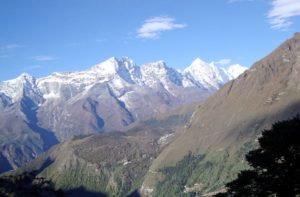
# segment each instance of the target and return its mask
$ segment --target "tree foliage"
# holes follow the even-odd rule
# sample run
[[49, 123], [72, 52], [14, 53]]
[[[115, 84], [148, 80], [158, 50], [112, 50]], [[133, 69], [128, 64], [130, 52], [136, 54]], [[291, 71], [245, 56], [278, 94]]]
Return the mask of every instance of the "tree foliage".
[[0, 177], [0, 196], [7, 197], [19, 196], [26, 197], [41, 197], [39, 196], [57, 197], [64, 196], [64, 194], [62, 190], [55, 190], [52, 182], [42, 177], [38, 177], [36, 176], [37, 172], [26, 172], [18, 175], [14, 175], [4, 176]]
[[156, 187], [157, 189], [155, 196], [164, 197], [174, 196], [183, 197], [188, 197], [195, 196], [195, 192], [188, 193], [184, 193], [184, 186], [187, 184], [188, 178], [192, 176], [193, 172], [194, 169], [197, 168], [197, 164], [204, 158], [204, 155], [199, 155], [195, 156], [190, 151], [185, 157], [174, 166], [169, 167], [165, 167], [159, 171], [166, 177], [166, 178], [158, 183]]
[[246, 159], [251, 167], [251, 169], [240, 172], [237, 179], [227, 184], [227, 192], [222, 194], [217, 194], [218, 197], [225, 196], [235, 197], [252, 196], [267, 196], [290, 197], [300, 195], [300, 116], [298, 115], [292, 119], [275, 123], [270, 130], [264, 130], [262, 133], [262, 137], [259, 138], [259, 148], [251, 151], [246, 155]]

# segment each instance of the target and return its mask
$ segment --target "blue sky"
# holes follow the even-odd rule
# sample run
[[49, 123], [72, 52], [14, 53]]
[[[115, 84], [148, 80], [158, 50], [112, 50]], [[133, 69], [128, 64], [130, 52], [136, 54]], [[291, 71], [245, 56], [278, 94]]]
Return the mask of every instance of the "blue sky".
[[300, 0], [294, 0], [142, 0], [28, 0], [24, 1], [16, 0], [0, 0], [0, 81], [14, 78], [23, 72], [27, 72], [37, 77], [44, 76], [56, 71], [68, 71], [83, 70], [112, 56], [120, 57], [127, 56], [133, 59], [138, 65], [163, 59], [169, 66], [181, 69], [187, 66], [197, 57], [209, 62], [214, 61], [224, 65], [238, 63], [249, 66], [270, 52], [282, 42], [293, 35], [295, 31], [300, 31]]

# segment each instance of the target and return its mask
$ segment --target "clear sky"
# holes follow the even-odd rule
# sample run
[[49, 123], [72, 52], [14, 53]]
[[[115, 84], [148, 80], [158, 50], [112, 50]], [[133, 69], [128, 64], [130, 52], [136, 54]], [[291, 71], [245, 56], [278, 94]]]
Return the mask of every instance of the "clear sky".
[[37, 77], [44, 76], [56, 71], [73, 71], [86, 69], [113, 56], [119, 57], [126, 56], [131, 58], [139, 65], [163, 59], [169, 66], [181, 69], [187, 66], [197, 57], [209, 62], [214, 61], [224, 65], [238, 63], [249, 66], [270, 52], [282, 42], [293, 35], [295, 31], [300, 31], [300, 0], [0, 0], [0, 81], [14, 78], [23, 72], [27, 72]]

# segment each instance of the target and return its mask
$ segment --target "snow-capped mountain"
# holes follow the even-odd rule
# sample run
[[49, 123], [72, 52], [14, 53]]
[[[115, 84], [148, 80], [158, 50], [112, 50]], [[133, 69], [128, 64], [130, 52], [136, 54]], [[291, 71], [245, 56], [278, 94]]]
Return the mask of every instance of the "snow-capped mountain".
[[239, 64], [233, 64], [235, 65], [231, 65], [227, 70], [228, 73], [231, 77], [231, 79], [234, 79], [238, 77], [239, 75], [247, 70], [247, 68], [242, 66]]
[[159, 61], [138, 66], [129, 58], [118, 59], [114, 57], [83, 71], [59, 73], [54, 73], [48, 76], [36, 79], [28, 74], [22, 74], [17, 78], [0, 83], [0, 139], [12, 139], [6, 136], [14, 136], [12, 141], [4, 141], [0, 145], [0, 161], [5, 157], [10, 166], [17, 167], [36, 157], [40, 153], [49, 149], [52, 145], [79, 135], [108, 131], [122, 130], [134, 122], [150, 118], [180, 106], [194, 102], [198, 102], [206, 98], [234, 76], [237, 76], [242, 69], [236, 66], [229, 70], [218, 68], [212, 63], [206, 63], [198, 58], [187, 68], [182, 73], [168, 66], [163, 61]]
[[0, 85], [0, 92], [7, 96], [11, 102], [12, 103], [14, 103], [21, 99], [24, 95], [31, 96], [32, 96], [35, 94], [39, 94], [38, 92], [38, 88], [36, 87], [36, 83], [35, 78], [30, 75], [26, 73], [22, 73], [20, 76], [15, 79], [10, 80], [2, 82]]
[[194, 85], [195, 85], [200, 88], [207, 88], [205, 89], [214, 91], [217, 90], [224, 85], [228, 81], [236, 78], [246, 70], [248, 69], [238, 64], [237, 64], [229, 66], [227, 69], [221, 67], [221, 68], [216, 66], [214, 62], [209, 63], [205, 62], [199, 58], [196, 58], [191, 65], [184, 69], [183, 73], [184, 77], [188, 79], [193, 84], [189, 83], [187, 84]]
[[163, 88], [171, 92], [170, 86], [185, 87], [196, 87], [199, 89], [218, 89], [226, 82], [237, 77], [247, 69], [247, 68], [237, 64], [231, 66], [227, 69], [217, 67], [213, 62], [209, 63], [205, 62], [199, 58], [195, 59], [190, 66], [189, 66], [181, 72], [169, 67], [162, 61], [146, 64], [139, 67], [131, 59], [124, 57], [120, 60], [114, 57], [113, 57], [99, 64], [98, 64], [87, 70], [78, 72], [54, 73], [46, 77], [36, 79], [25, 72], [15, 79], [2, 82], [0, 85], [0, 92], [15, 102], [22, 97], [23, 92], [41, 94], [45, 100], [54, 99], [69, 98], [80, 93], [83, 93], [96, 84], [105, 83], [109, 83], [114, 90], [121, 89], [129, 85], [137, 85], [142, 87], [159, 88]]
[[118, 59], [113, 57], [84, 71], [60, 73], [54, 73], [48, 76], [36, 79], [28, 74], [23, 74], [15, 79], [2, 82], [0, 86], [0, 99], [3, 110], [23, 101], [25, 97], [34, 104], [33, 108], [40, 126], [55, 133], [59, 140], [64, 140], [76, 135], [103, 131], [120, 130], [135, 121], [149, 118], [181, 105], [202, 100], [221, 87], [224, 83], [237, 76], [246, 69], [239, 65], [234, 65], [227, 70], [223, 68], [219, 68], [212, 63], [207, 63], [198, 58], [182, 72], [180, 72], [166, 65], [163, 61], [159, 61], [138, 66], [130, 58], [124, 58]]
[[203, 88], [216, 90], [220, 88], [220, 86], [229, 81], [229, 76], [221, 69], [217, 67], [212, 63], [209, 64], [198, 58], [194, 60], [192, 64], [183, 71], [184, 76], [194, 84], [198, 86], [199, 88]]

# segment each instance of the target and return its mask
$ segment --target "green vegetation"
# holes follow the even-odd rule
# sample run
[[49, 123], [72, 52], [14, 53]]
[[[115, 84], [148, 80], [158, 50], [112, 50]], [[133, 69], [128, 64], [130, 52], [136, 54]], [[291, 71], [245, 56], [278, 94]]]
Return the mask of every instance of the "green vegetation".
[[141, 187], [145, 176], [152, 162], [160, 152], [162, 148], [158, 142], [160, 137], [175, 131], [179, 127], [183, 126], [193, 112], [189, 111], [184, 114], [165, 116], [145, 121], [138, 124], [125, 133], [117, 132], [104, 133], [95, 135], [77, 136], [71, 140], [63, 143], [55, 147], [32, 162], [20, 169], [18, 172], [35, 170], [39, 170], [39, 175], [45, 177], [53, 182], [56, 188], [62, 189], [65, 191], [77, 191], [79, 187], [87, 192], [112, 196], [126, 196], [132, 194]]
[[229, 180], [233, 180], [240, 171], [248, 167], [246, 163], [241, 159], [249, 150], [255, 146], [254, 143], [248, 142], [242, 148], [233, 155], [229, 154], [229, 150], [221, 150], [217, 152], [202, 154], [194, 155], [190, 153], [186, 156], [174, 166], [162, 168], [160, 171], [164, 177], [156, 186], [156, 190], [155, 192], [156, 196], [192, 196], [197, 194], [201, 194], [218, 190]]
[[50, 180], [55, 184], [55, 188], [59, 188], [64, 190], [71, 191], [81, 188], [88, 192], [106, 194], [110, 196], [127, 196], [136, 190], [140, 187], [152, 161], [159, 152], [158, 144], [154, 141], [152, 137], [144, 136], [142, 137], [130, 136], [120, 133], [111, 133], [107, 134], [100, 134], [65, 142], [58, 146], [54, 147], [48, 152], [44, 154], [20, 170], [26, 171], [37, 170], [41, 172], [38, 174]]
[[221, 197], [232, 197], [265, 196], [290, 197], [300, 196], [300, 116], [297, 116], [290, 120], [275, 123], [270, 130], [266, 130], [262, 132], [262, 137], [258, 139], [260, 147], [249, 152], [246, 156], [246, 158], [251, 168], [240, 172], [237, 179], [227, 184], [226, 183], [227, 192], [216, 196]]
[[160, 127], [171, 127], [169, 128], [176, 126], [185, 124], [189, 119], [191, 115], [191, 113], [186, 113], [188, 114], [177, 115], [173, 115], [169, 116], [164, 119], [158, 119], [152, 118], [142, 122], [144, 124], [149, 125], [153, 128]]
[[42, 174], [46, 175], [46, 176], [51, 178], [55, 184], [55, 187], [65, 190], [72, 190], [81, 187], [90, 192], [100, 193], [104, 193], [110, 196], [124, 196], [128, 195], [135, 190], [139, 188], [143, 180], [144, 175], [147, 171], [148, 167], [147, 165], [143, 170], [143, 165], [139, 164], [129, 164], [125, 166], [122, 164], [103, 165], [98, 169], [93, 167], [86, 164], [82, 164], [75, 167], [70, 167], [62, 172], [56, 173], [52, 171], [51, 167], [46, 169]]
[[44, 196], [55, 197], [64, 196], [64, 193], [60, 190], [55, 190], [52, 182], [42, 177], [38, 177], [36, 176], [37, 172], [31, 172], [29, 173], [24, 173], [17, 175], [4, 176], [0, 178], [0, 196], [7, 197], [21, 196], [24, 197], [40, 197]]
[[203, 155], [195, 156], [191, 154], [193, 153], [190, 153], [187, 155], [173, 167], [166, 167], [161, 170], [161, 171], [167, 178], [166, 177], [164, 181], [158, 183], [157, 188], [157, 193], [156, 191], [157, 196], [193, 196], [193, 194], [186, 194], [182, 192], [184, 189], [185, 184], [188, 182], [188, 178], [191, 177], [193, 172], [197, 166], [197, 165], [204, 157]]

